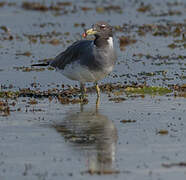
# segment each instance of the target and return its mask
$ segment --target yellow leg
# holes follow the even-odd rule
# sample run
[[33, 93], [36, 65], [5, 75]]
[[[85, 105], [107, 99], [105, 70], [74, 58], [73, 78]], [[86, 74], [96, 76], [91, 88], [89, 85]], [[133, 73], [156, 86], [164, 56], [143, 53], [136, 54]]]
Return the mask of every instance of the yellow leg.
[[80, 88], [81, 92], [80, 99], [84, 100], [83, 99], [85, 98], [86, 94], [86, 89], [84, 84], [82, 83], [80, 83]]
[[100, 97], [100, 89], [98, 85], [98, 83], [96, 83], [96, 89], [97, 97]]

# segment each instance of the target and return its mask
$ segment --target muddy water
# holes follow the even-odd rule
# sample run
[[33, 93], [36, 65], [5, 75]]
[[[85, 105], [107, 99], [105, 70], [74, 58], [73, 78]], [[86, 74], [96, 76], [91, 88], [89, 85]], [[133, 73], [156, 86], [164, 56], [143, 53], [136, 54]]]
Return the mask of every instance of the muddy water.
[[[151, 179], [185, 179], [186, 175], [186, 127], [185, 123], [186, 111], [185, 92], [183, 87], [183, 92], [173, 92], [162, 95], [128, 95], [121, 89], [101, 94], [100, 106], [96, 108], [96, 93], [88, 93], [88, 104], [82, 105], [78, 104], [61, 104], [57, 97], [49, 98], [44, 97], [38, 98], [23, 97], [9, 98], [0, 96], [0, 179], [93, 179], [136, 179], [140, 180]], [[93, 23], [99, 20], [105, 20], [114, 26], [115, 36], [115, 43], [118, 59], [115, 69], [109, 76], [100, 82], [101, 84], [114, 83], [128, 86], [141, 85], [171, 87], [176, 84], [178, 89], [185, 86], [186, 82], [185, 23], [185, 9], [186, 5], [184, 1], [164, 1], [154, 0], [150, 2], [142, 1], [119, 1], [107, 1], [72, 1], [68, 3], [61, 4], [57, 1], [44, 1], [36, 1], [42, 4], [24, 4], [24, 1], [7, 1], [0, 6], [0, 74], [1, 92], [8, 91], [14, 92], [24, 88], [44, 91], [58, 88], [78, 85], [78, 83], [67, 79], [51, 69], [32, 69], [29, 65], [45, 59], [54, 57], [76, 40], [81, 39], [81, 33]]]

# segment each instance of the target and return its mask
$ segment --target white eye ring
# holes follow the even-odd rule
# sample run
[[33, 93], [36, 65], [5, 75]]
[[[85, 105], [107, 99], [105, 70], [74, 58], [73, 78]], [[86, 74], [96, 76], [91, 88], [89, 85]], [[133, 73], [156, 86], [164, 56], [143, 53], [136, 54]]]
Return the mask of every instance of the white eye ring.
[[107, 26], [104, 24], [103, 24], [99, 27], [104, 28]]

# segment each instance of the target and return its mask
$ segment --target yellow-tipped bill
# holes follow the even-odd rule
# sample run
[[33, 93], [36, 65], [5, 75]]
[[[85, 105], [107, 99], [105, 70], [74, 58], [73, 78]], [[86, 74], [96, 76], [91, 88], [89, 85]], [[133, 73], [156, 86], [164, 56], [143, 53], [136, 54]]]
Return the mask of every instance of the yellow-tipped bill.
[[93, 30], [93, 28], [86, 30], [85, 34], [84, 32], [82, 36], [85, 37], [88, 35], [93, 35], [97, 33], [97, 31]]
[[86, 31], [87, 36], [88, 35], [93, 35], [97, 33], [97, 31], [93, 30], [93, 28], [89, 29]]

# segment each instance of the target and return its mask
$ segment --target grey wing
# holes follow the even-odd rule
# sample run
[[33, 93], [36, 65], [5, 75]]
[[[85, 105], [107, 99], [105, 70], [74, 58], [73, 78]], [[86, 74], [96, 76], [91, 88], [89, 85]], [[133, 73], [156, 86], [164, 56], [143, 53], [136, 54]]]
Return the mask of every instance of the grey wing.
[[88, 55], [87, 50], [91, 53], [90, 50], [89, 50], [92, 43], [92, 41], [84, 40], [80, 40], [82, 41], [77, 41], [74, 43], [63, 52], [58, 55], [50, 64], [52, 67], [60, 69], [64, 69], [66, 65], [74, 62], [79, 60], [81, 61], [85, 61], [86, 57], [91, 55]]

